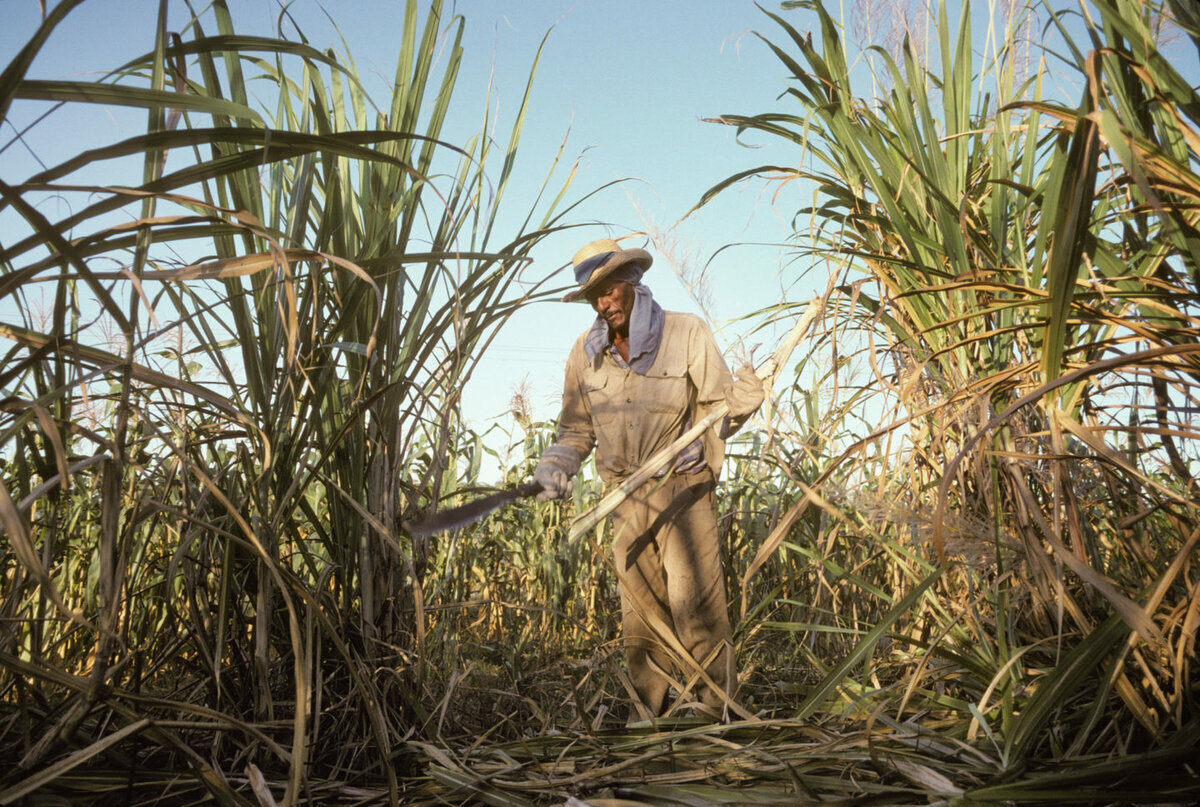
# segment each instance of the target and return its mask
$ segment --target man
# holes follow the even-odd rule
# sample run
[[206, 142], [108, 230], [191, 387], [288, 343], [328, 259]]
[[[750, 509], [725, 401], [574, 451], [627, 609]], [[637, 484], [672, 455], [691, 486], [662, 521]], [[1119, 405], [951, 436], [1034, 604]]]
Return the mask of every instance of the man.
[[[707, 325], [695, 315], [663, 311], [640, 280], [653, 258], [643, 249], [623, 249], [611, 238], [586, 244], [572, 259], [578, 288], [563, 298], [564, 302], [586, 299], [598, 315], [590, 329], [580, 336], [569, 353], [557, 441], [545, 451], [533, 478], [542, 485], [541, 500], [563, 497], [583, 459], [595, 446], [597, 470], [606, 485], [618, 484], [722, 402], [728, 403], [730, 413], [719, 433], [712, 429], [683, 450], [664, 474], [647, 482], [614, 512], [615, 558], [621, 596], [623, 636], [631, 682], [640, 699], [631, 718], [646, 719], [664, 713], [673, 673], [686, 680], [705, 670], [693, 692], [702, 710], [720, 716], [734, 680], [734, 663], [717, 531], [714, 489], [724, 455], [724, 442], [760, 405], [764, 396], [762, 383], [748, 363], [731, 376]], [[691, 658], [682, 658], [671, 647], [680, 648]]]

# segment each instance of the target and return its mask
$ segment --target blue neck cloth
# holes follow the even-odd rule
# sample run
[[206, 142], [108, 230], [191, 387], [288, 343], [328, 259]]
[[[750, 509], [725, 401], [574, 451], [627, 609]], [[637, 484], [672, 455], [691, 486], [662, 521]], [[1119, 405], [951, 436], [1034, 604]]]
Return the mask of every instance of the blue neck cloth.
[[[655, 302], [649, 289], [639, 282], [644, 270], [632, 263], [621, 267], [611, 275], [612, 279], [626, 282], [634, 287], [635, 299], [630, 318], [629, 341], [629, 368], [643, 376], [648, 372], [656, 357], [663, 330], [665, 315], [663, 309]], [[605, 321], [598, 316], [585, 337], [584, 348], [589, 361], [612, 344], [613, 338]]]

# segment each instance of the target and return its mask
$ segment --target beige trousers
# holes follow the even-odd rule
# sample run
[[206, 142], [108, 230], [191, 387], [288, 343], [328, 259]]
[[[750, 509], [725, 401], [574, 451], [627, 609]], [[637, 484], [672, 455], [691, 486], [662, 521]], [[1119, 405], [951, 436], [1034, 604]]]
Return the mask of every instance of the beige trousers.
[[[721, 714], [733, 675], [734, 659], [718, 541], [714, 496], [715, 478], [708, 468], [698, 473], [673, 475], [647, 482], [640, 491], [620, 505], [614, 513], [615, 557], [621, 595], [623, 636], [630, 678], [649, 717], [663, 714], [671, 682], [696, 679], [687, 701], [697, 700]], [[697, 668], [703, 668], [709, 680], [698, 677]]]

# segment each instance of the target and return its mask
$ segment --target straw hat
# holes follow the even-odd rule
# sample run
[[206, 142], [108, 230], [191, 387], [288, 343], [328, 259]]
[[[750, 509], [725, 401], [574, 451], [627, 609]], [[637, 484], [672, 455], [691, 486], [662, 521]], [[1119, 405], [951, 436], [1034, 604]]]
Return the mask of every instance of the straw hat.
[[591, 242], [580, 249], [572, 259], [576, 280], [580, 284], [580, 288], [565, 295], [561, 300], [568, 302], [584, 299], [589, 291], [597, 286], [617, 269], [629, 263], [635, 263], [644, 271], [648, 270], [652, 262], [652, 257], [646, 250], [638, 248], [622, 249], [616, 240], [606, 238]]

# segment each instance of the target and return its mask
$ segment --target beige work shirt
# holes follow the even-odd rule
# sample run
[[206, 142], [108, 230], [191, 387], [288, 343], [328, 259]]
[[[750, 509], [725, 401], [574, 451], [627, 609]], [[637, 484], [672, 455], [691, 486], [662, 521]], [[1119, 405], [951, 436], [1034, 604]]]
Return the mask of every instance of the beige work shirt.
[[[607, 349], [601, 351], [589, 362], [584, 348], [585, 332], [575, 343], [568, 357], [563, 397], [563, 405], [556, 442], [576, 449], [583, 458], [595, 447], [597, 470], [606, 483], [620, 482], [683, 433], [685, 426], [698, 422], [725, 398], [725, 390], [732, 378], [709, 328], [698, 316], [665, 311], [664, 329], [656, 358], [645, 376], [620, 366]], [[724, 458], [724, 442], [713, 427], [702, 438], [704, 460], [717, 476]]]

